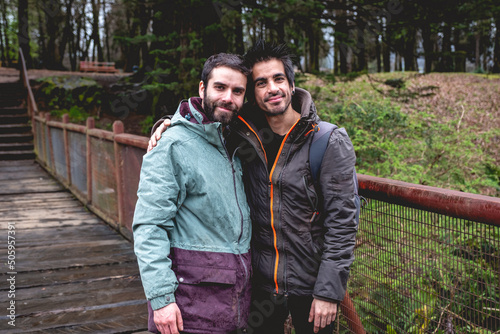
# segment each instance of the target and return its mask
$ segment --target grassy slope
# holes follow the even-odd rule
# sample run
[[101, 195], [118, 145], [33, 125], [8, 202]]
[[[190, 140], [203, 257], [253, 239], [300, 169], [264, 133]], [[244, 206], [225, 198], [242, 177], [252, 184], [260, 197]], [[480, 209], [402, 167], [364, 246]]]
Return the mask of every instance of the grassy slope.
[[[500, 77], [469, 74], [448, 74], [436, 73], [425, 75], [413, 73], [385, 73], [360, 76], [354, 80], [334, 83], [311, 75], [302, 75], [297, 78], [297, 85], [310, 91], [316, 104], [320, 117], [346, 128], [355, 146], [358, 158], [357, 169], [359, 173], [395, 179], [408, 182], [500, 197], [500, 151], [498, 147], [500, 143]], [[393, 85], [404, 84], [398, 89], [385, 84], [386, 80], [392, 80]]]

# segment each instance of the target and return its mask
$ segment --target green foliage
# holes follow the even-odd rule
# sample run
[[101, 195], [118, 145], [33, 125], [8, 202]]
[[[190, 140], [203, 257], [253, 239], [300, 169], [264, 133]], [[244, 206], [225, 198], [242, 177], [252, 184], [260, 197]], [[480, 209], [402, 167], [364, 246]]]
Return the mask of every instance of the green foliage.
[[94, 81], [89, 79], [76, 76], [56, 76], [41, 78], [37, 80], [40, 84], [37, 94], [37, 100], [43, 107], [51, 110], [51, 115], [59, 117], [65, 113], [69, 113], [70, 121], [75, 122], [84, 122], [90, 114], [95, 114], [99, 115], [102, 106], [102, 102], [104, 94], [103, 88]]
[[138, 124], [142, 127], [141, 128], [142, 133], [148, 136], [149, 136], [152, 128], [154, 124], [154, 120], [153, 116], [148, 116], [142, 121]]
[[[324, 85], [308, 85], [305, 77], [298, 77], [304, 83], [303, 87], [309, 90], [317, 107], [318, 114], [322, 119], [346, 128], [355, 148], [357, 156], [357, 169], [359, 173], [394, 179], [411, 183], [428, 185], [474, 193], [484, 193], [500, 196], [500, 171], [497, 154], [492, 144], [500, 135], [500, 128], [483, 129], [480, 124], [467, 124], [467, 130], [461, 130], [460, 120], [456, 118], [444, 119], [437, 117], [433, 110], [418, 108], [409, 113], [402, 110], [411, 109], [407, 106], [415, 101], [408, 92], [417, 92], [418, 88], [404, 88], [409, 85], [401, 77], [385, 75], [380, 82], [398, 86], [399, 95], [387, 94], [380, 94], [374, 90], [371, 82], [360, 78], [353, 81], [332, 83], [328, 82]], [[399, 97], [403, 95], [407, 96], [403, 100]], [[431, 96], [425, 94], [423, 98]]]

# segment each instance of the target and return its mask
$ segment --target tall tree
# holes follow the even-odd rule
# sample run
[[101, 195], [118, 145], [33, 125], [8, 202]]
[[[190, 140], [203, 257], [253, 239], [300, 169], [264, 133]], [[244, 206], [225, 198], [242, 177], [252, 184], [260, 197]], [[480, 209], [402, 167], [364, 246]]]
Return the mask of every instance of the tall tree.
[[96, 0], [91, 0], [92, 10], [92, 15], [93, 19], [92, 20], [92, 39], [94, 43], [94, 51], [96, 48], [97, 52], [97, 61], [101, 62], [104, 61], [104, 56], [102, 47], [100, 39], [99, 21], [100, 7], [100, 3]]
[[[63, 31], [62, 38], [59, 44], [59, 55], [61, 56], [59, 60], [60, 62], [59, 66], [62, 68], [63, 66], [62, 64], [66, 50], [67, 45], [69, 41], [73, 34], [73, 26], [72, 21], [73, 23], [72, 9], [74, 0], [65, 0], [65, 14], [64, 12], [65, 21]], [[74, 61], [72, 61], [73, 55], [70, 53], [69, 55], [71, 64], [74, 64]], [[71, 70], [76, 70], [73, 66]]]
[[4, 32], [5, 48], [6, 60], [10, 67], [11, 61], [11, 59], [9, 50], [10, 46], [8, 32], [9, 25], [7, 19], [7, 7], [5, 1], [6, 0], [1, 0], [1, 7], [2, 19], [3, 23], [2, 28], [3, 34]]
[[46, 33], [48, 37], [47, 44], [45, 48], [46, 52], [42, 59], [47, 69], [62, 70], [61, 63], [62, 65], [62, 55], [58, 52], [60, 51], [58, 46], [60, 34], [60, 22], [64, 22], [64, 17], [61, 8], [61, 3], [57, 0], [42, 2], [42, 9], [44, 14]]
[[500, 15], [500, 8], [497, 7], [497, 15], [495, 20], [496, 32], [494, 40], [493, 62], [493, 66], [492, 71], [494, 73], [500, 73]]
[[30, 43], [29, 29], [28, 12], [28, 0], [18, 0], [18, 40], [19, 46], [23, 53], [25, 59], [26, 65], [28, 68], [32, 67], [31, 60], [30, 47], [29, 43]]

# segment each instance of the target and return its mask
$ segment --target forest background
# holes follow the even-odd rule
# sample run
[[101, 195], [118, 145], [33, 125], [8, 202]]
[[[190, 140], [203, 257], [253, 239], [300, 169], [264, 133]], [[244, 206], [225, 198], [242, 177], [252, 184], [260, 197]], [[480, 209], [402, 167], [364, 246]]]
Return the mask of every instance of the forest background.
[[[216, 52], [243, 53], [260, 38], [287, 43], [297, 57], [297, 85], [311, 91], [321, 117], [346, 128], [356, 148], [358, 172], [393, 179], [494, 196], [500, 196], [500, 106], [500, 54], [500, 2], [493, 0], [392, 0], [388, 1], [308, 0], [265, 1], [259, 0], [169, 0], [0, 0], [0, 59], [3, 66], [13, 66], [17, 59], [18, 48], [23, 49], [29, 68], [68, 71], [68, 75], [47, 77], [34, 82], [39, 107], [57, 116], [68, 112], [74, 122], [82, 121], [88, 116], [94, 116], [102, 127], [109, 128], [113, 119], [121, 119], [129, 132], [147, 134], [153, 122], [163, 115], [174, 112], [179, 100], [196, 94], [202, 66], [207, 57]], [[118, 75], [82, 76], [76, 74], [81, 60], [112, 61], [122, 73]]]

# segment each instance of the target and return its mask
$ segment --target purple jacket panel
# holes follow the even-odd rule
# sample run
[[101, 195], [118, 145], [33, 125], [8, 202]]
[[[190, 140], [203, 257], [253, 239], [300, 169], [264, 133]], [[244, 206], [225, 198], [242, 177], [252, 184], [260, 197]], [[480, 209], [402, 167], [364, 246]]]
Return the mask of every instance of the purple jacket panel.
[[[184, 331], [192, 333], [226, 333], [246, 326], [249, 314], [251, 293], [250, 289], [251, 261], [250, 253], [238, 255], [238, 254], [197, 251], [171, 248], [172, 268], [176, 274], [179, 285], [175, 293], [176, 302], [181, 312], [184, 325]], [[155, 333], [159, 333], [154, 323], [152, 307], [148, 301], [149, 318], [148, 323], [148, 331]]]

